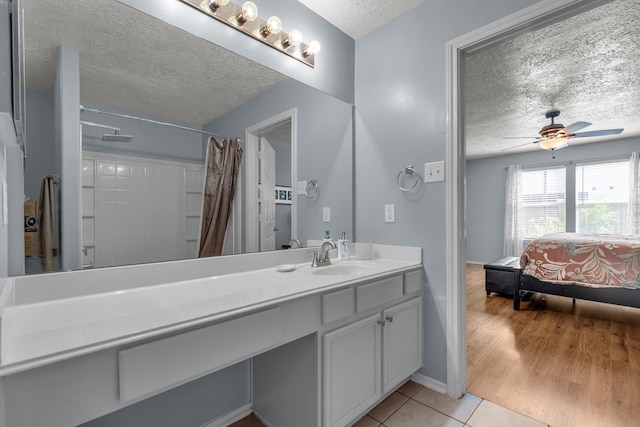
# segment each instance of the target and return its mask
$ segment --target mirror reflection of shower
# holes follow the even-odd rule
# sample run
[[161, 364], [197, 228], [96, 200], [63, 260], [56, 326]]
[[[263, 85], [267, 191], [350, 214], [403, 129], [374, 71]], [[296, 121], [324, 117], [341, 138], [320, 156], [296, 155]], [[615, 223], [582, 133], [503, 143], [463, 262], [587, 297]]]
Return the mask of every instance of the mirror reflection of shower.
[[79, 122], [84, 125], [114, 130], [114, 134], [103, 134], [101, 140], [104, 142], [120, 142], [129, 143], [133, 139], [133, 135], [120, 135], [120, 128], [86, 121]]

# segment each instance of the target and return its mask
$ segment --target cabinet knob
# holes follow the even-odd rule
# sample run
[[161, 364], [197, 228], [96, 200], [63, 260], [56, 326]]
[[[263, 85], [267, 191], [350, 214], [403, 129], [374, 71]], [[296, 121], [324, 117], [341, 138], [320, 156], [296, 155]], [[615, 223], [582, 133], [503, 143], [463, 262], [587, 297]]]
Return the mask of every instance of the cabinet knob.
[[389, 322], [390, 323], [394, 322], [393, 321], [393, 316], [389, 315], [385, 317], [385, 320]]
[[386, 324], [385, 320], [381, 319], [380, 318], [377, 322], [379, 325], [384, 326], [385, 326], [385, 322]]

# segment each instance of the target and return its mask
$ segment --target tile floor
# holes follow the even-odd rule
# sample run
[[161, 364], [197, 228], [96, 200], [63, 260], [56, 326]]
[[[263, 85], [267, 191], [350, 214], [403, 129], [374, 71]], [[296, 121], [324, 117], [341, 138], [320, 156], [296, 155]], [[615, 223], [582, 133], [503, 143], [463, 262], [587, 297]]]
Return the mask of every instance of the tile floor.
[[[468, 393], [460, 399], [454, 399], [413, 382], [409, 381], [373, 409], [352, 427], [515, 427], [547, 427], [546, 424], [487, 401]], [[231, 425], [231, 427], [262, 427], [263, 425], [253, 415]]]
[[368, 413], [365, 417], [358, 421], [353, 427], [504, 427], [548, 427], [543, 423], [487, 401], [468, 393], [460, 399], [454, 399], [413, 382], [409, 381]]

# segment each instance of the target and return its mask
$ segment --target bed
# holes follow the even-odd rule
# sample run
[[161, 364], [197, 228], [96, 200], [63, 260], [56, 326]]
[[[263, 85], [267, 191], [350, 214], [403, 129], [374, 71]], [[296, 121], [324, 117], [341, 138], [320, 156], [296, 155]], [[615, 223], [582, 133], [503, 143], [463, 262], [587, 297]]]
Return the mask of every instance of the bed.
[[531, 292], [542, 293], [640, 308], [640, 235], [609, 235], [566, 233], [557, 233], [544, 236], [529, 243], [520, 257], [521, 275], [514, 288], [514, 309], [519, 311], [522, 295]]

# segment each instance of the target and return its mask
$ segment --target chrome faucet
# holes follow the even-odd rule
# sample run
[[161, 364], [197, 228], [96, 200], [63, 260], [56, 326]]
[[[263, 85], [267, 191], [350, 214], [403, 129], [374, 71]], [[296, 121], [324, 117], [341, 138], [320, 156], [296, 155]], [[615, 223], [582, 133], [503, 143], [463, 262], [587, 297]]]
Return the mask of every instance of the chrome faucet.
[[298, 248], [302, 248], [302, 246], [300, 242], [297, 238], [294, 238], [290, 240], [289, 243], [291, 249]]
[[318, 265], [320, 266], [327, 265], [331, 265], [331, 263], [329, 257], [329, 250], [332, 249], [336, 249], [336, 244], [332, 241], [325, 241], [322, 245], [321, 247], [320, 258], [318, 261]]
[[328, 253], [330, 249], [336, 249], [336, 244], [332, 241], [325, 241], [322, 245], [320, 249], [320, 253], [318, 253], [318, 250], [309, 250], [308, 252], [312, 253], [313, 255], [311, 267], [317, 267], [322, 266], [331, 265]]

